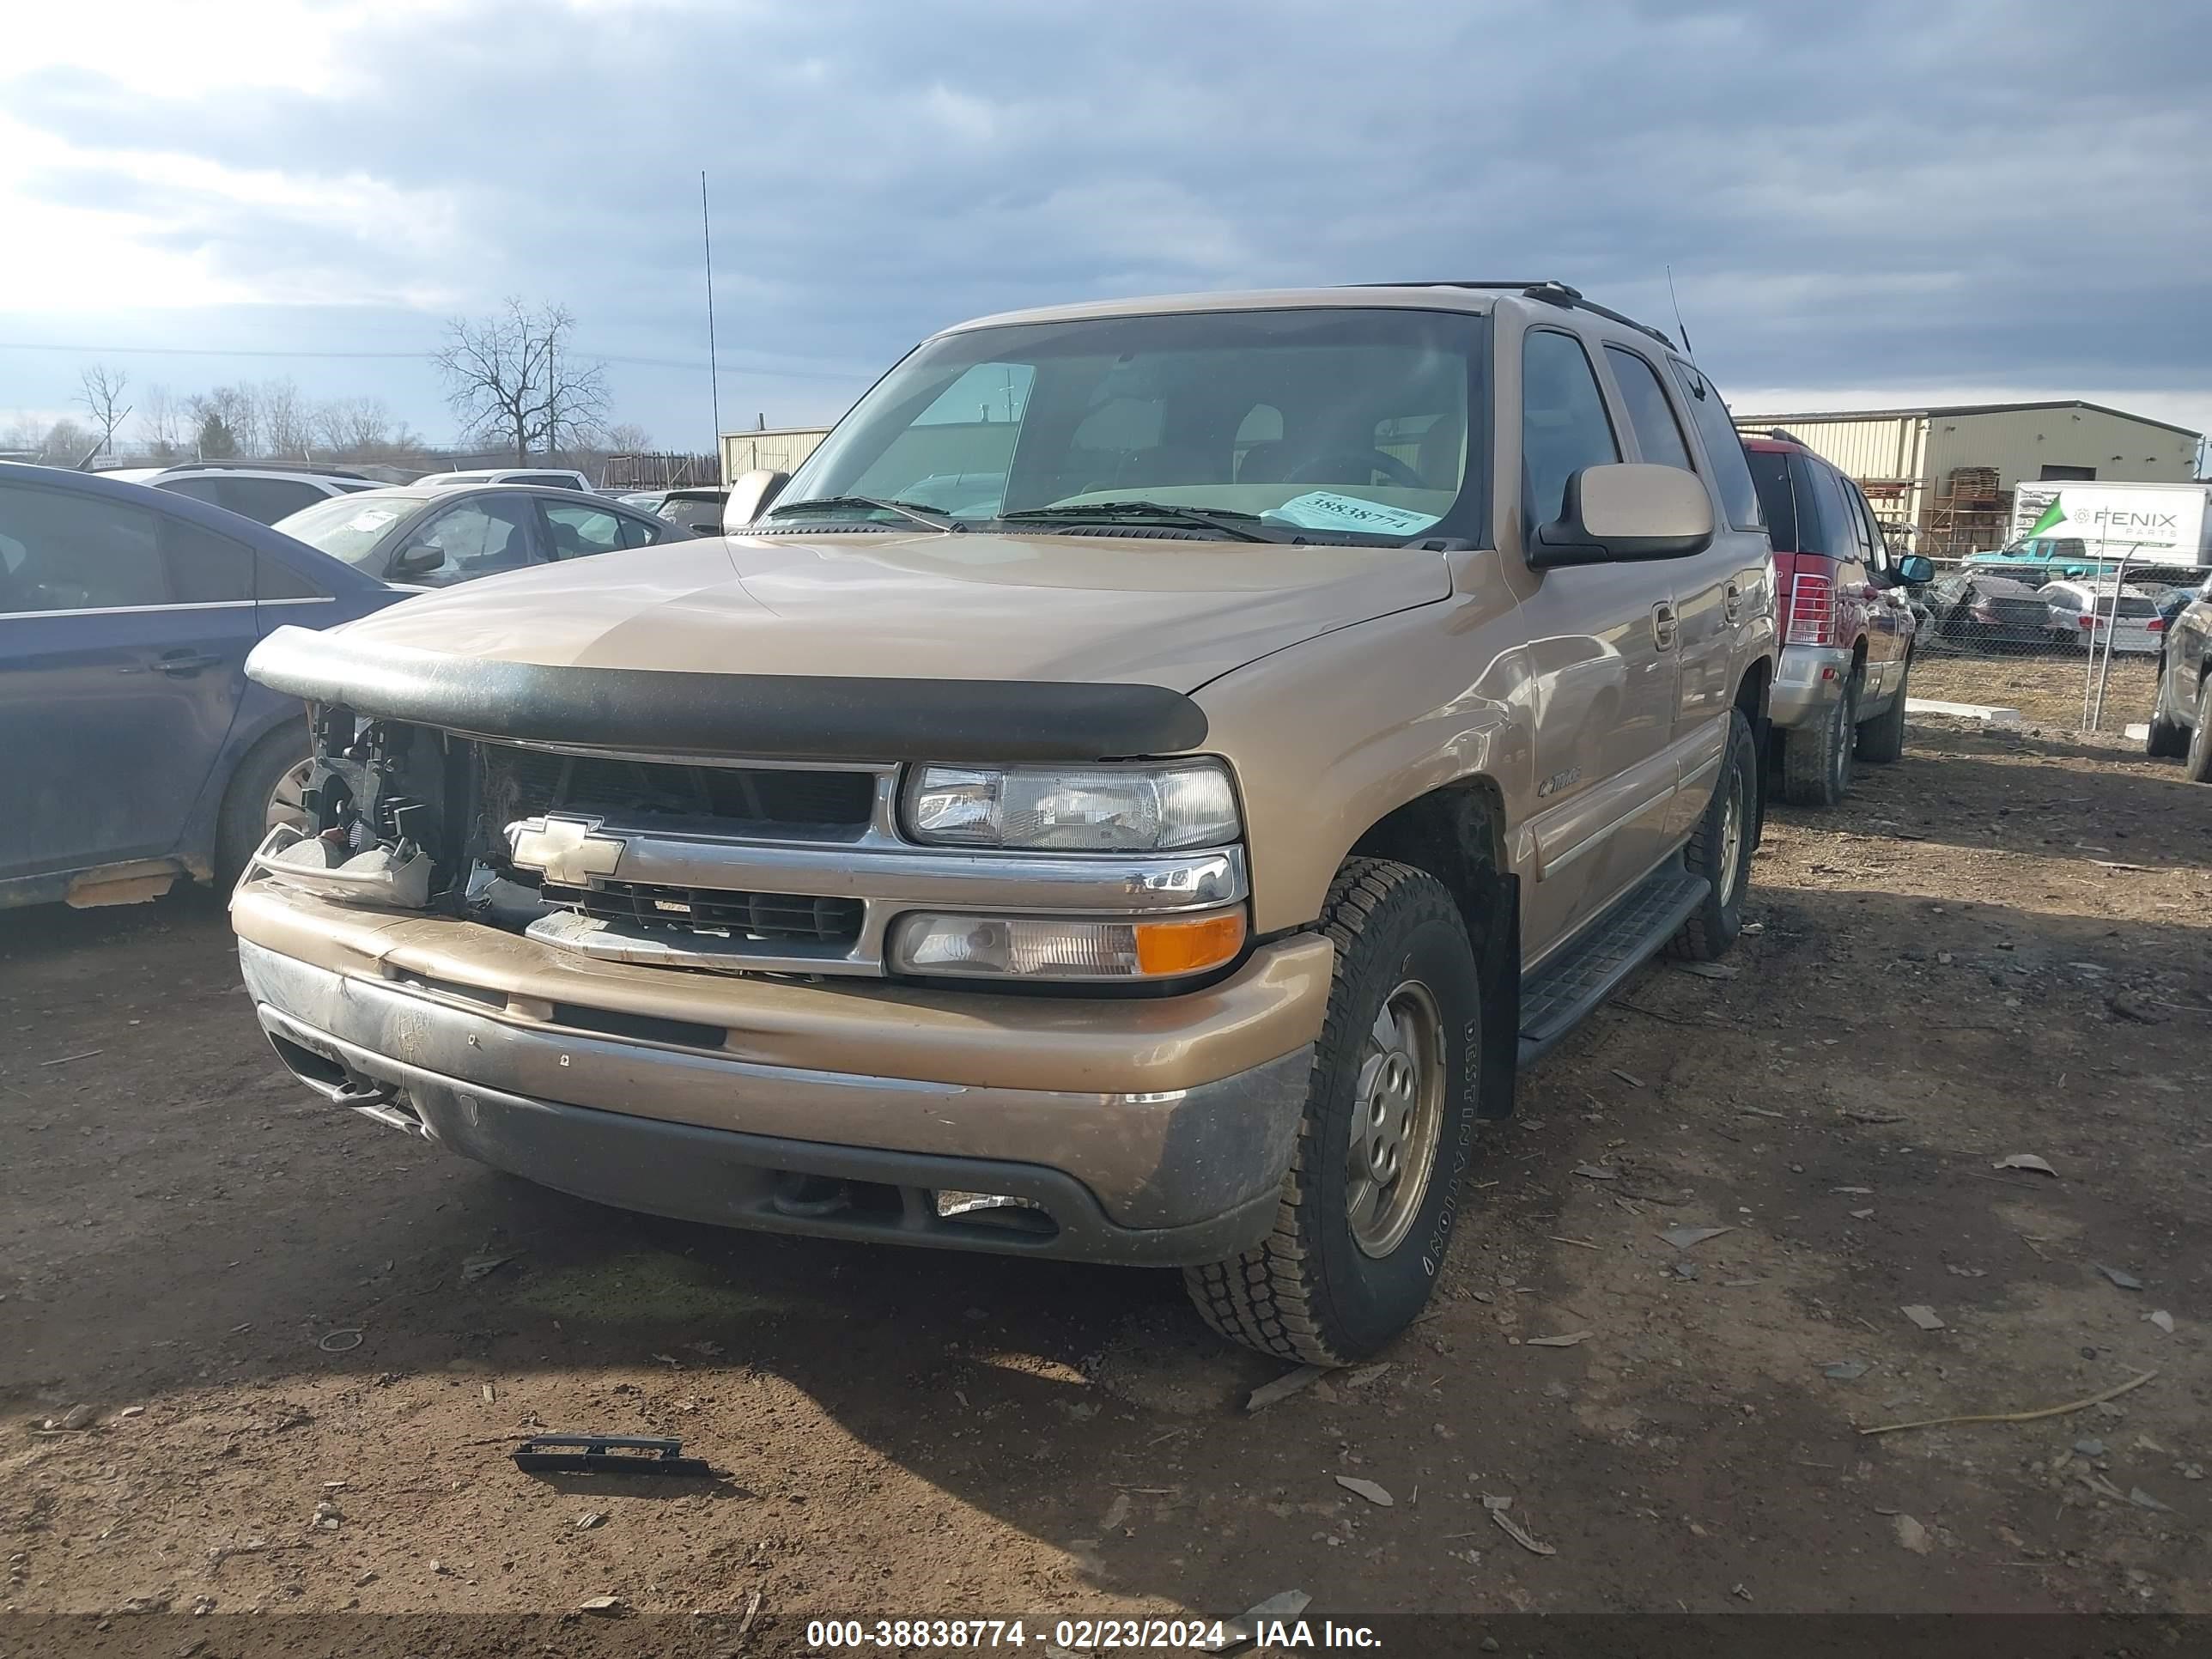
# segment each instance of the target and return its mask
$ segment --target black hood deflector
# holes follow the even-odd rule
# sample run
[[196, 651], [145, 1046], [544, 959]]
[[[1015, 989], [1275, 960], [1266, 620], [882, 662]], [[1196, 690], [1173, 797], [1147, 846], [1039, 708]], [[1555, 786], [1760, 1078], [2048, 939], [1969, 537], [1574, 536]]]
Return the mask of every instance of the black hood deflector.
[[289, 627], [275, 630], [250, 653], [246, 672], [260, 684], [310, 702], [483, 738], [567, 744], [657, 755], [823, 760], [1091, 761], [1187, 751], [1203, 744], [1209, 728], [1204, 712], [1185, 694], [1152, 684], [748, 674], [548, 665], [469, 658], [388, 645], [350, 644], [343, 635]]

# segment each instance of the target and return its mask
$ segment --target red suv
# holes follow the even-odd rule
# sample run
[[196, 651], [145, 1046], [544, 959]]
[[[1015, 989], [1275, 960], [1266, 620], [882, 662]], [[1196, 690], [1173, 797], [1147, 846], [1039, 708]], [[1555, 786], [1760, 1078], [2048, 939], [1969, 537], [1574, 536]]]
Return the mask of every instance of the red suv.
[[1777, 610], [1784, 628], [1784, 647], [1771, 692], [1771, 722], [1784, 798], [1794, 805], [1834, 806], [1847, 790], [1853, 758], [1887, 763], [1899, 757], [1903, 745], [1907, 682], [1917, 623], [1905, 599], [1905, 587], [1933, 580], [1933, 566], [1924, 556], [1893, 555], [1860, 489], [1852, 480], [1787, 434], [1744, 438], [1744, 445], [1768, 527], [1777, 574]]

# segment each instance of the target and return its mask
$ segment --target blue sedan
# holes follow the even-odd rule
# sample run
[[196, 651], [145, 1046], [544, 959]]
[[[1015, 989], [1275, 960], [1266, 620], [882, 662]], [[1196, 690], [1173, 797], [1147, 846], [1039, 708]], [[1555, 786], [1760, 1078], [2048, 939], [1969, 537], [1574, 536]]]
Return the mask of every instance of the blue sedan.
[[62, 899], [82, 906], [155, 896], [179, 877], [232, 881], [301, 784], [308, 741], [301, 707], [247, 680], [243, 661], [260, 636], [282, 625], [323, 628], [356, 619], [407, 596], [289, 537], [219, 508], [143, 486], [46, 467], [0, 462], [0, 908]]

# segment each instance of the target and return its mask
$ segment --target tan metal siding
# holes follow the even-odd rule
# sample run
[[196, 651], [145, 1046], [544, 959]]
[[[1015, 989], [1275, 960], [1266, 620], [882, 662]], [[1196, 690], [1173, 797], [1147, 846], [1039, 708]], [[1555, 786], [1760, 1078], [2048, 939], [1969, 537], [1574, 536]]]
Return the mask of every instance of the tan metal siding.
[[[1781, 423], [1779, 428], [1853, 477], [1863, 479], [1898, 479], [1912, 477], [1919, 421], [1911, 417], [1883, 417], [1869, 419], [1801, 420]], [[1740, 428], [1754, 434], [1776, 428], [1773, 422], [1739, 421]]]
[[1996, 466], [2001, 490], [2010, 492], [2020, 481], [2036, 482], [2044, 465], [2092, 467], [2100, 482], [2188, 482], [2193, 477], [2195, 441], [2180, 434], [2095, 410], [2059, 408], [1936, 416], [1930, 420], [1928, 480], [1937, 494], [1948, 490], [1950, 471], [1959, 467]]
[[723, 434], [721, 441], [723, 483], [729, 484], [746, 471], [756, 470], [793, 471], [827, 435], [827, 428], [792, 428]]

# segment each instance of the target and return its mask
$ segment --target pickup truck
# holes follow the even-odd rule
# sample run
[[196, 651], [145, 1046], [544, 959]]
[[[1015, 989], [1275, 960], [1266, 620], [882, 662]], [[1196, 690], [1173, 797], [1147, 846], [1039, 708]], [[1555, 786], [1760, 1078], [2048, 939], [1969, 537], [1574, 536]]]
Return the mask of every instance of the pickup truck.
[[495, 578], [416, 599], [331, 637], [276, 633], [254, 653], [254, 677], [312, 705], [316, 757], [306, 830], [273, 830], [232, 900], [244, 978], [276, 1053], [326, 1099], [547, 1186], [647, 1212], [785, 1232], [1182, 1268], [1199, 1310], [1221, 1334], [1278, 1356], [1328, 1364], [1374, 1351], [1420, 1312], [1464, 1206], [1481, 1121], [1510, 1111], [1516, 1075], [1655, 952], [1713, 957], [1736, 939], [1760, 824], [1764, 730], [1778, 648], [1770, 551], [1744, 453], [1717, 391], [1668, 340], [1560, 285], [1436, 283], [1098, 303], [996, 317], [944, 331], [892, 368], [790, 479], [749, 479], [732, 533]]

